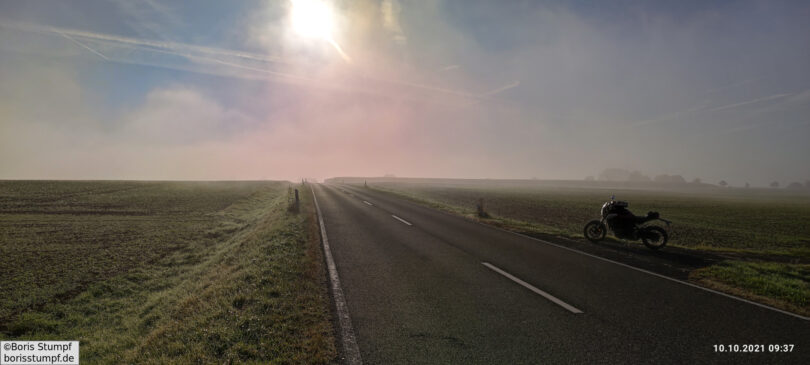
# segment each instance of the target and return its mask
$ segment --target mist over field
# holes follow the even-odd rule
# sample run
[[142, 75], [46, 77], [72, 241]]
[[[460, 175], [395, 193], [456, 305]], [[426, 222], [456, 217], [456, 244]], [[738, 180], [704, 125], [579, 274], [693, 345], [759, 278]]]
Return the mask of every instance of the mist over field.
[[801, 1], [569, 2], [502, 2], [447, 0], [433, 2], [373, 1], [334, 1], [335, 24], [328, 41], [292, 32], [289, 1], [201, 2], [119, 1], [46, 2], [0, 2], [0, 179], [287, 179], [385, 175], [424, 177], [577, 179], [597, 175], [606, 168], [621, 168], [649, 175], [674, 174], [715, 184], [722, 179], [738, 187], [749, 181], [754, 186], [810, 180], [810, 22], [810, 4]]

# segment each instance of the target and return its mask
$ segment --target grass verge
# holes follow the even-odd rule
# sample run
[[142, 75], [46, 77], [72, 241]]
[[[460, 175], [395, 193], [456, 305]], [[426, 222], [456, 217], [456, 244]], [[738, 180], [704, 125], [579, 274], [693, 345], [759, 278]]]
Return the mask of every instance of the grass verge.
[[719, 264], [696, 270], [690, 273], [690, 281], [696, 282], [713, 289], [719, 290], [798, 313], [810, 317], [810, 283], [807, 279], [810, 275], [810, 265], [804, 264], [792, 264], [756, 262], [727, 261]]

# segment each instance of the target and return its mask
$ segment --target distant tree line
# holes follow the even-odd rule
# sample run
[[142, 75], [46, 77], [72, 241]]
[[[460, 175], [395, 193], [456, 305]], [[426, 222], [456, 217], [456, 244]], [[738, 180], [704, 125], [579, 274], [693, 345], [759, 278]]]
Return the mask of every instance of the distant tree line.
[[810, 180], [805, 180], [804, 184], [797, 182], [793, 182], [787, 185], [786, 188], [789, 189], [797, 189], [795, 190], [802, 189], [806, 189], [810, 190]]
[[[586, 180], [593, 181], [597, 180], [601, 181], [620, 182], [649, 182], [671, 184], [687, 184], [686, 179], [680, 175], [674, 175], [664, 174], [658, 175], [652, 178], [638, 171], [634, 171], [618, 168], [606, 168], [595, 178], [592, 176], [587, 177]], [[701, 180], [698, 178], [692, 181], [691, 183], [700, 184]]]
[[[786, 185], [784, 189], [797, 190], [810, 190], [810, 180], [805, 180], [805, 182], [804, 183], [798, 182], [792, 182]], [[768, 185], [772, 188], [779, 188], [781, 184], [777, 181], [773, 181]]]
[[[620, 168], [607, 168], [600, 172], [596, 177], [590, 175], [584, 179], [587, 181], [626, 182], [648, 182], [664, 184], [692, 184], [699, 185], [704, 184], [700, 178], [696, 178], [689, 182], [681, 175], [675, 175], [663, 174], [652, 177], [652, 178], [638, 171], [633, 171]], [[784, 188], [794, 190], [806, 189], [810, 190], [810, 180], [806, 180], [803, 184], [799, 182], [792, 182]], [[716, 184], [722, 187], [730, 187], [731, 185], [726, 180], [721, 180]], [[772, 188], [780, 188], [780, 182], [774, 181], [768, 185]], [[750, 184], [746, 182], [744, 186], [749, 189]]]

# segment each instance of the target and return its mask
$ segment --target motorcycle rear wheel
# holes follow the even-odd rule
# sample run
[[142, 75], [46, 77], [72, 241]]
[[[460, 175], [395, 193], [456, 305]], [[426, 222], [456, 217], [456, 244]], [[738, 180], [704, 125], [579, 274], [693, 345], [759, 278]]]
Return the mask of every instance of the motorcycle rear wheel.
[[647, 247], [651, 249], [656, 250], [663, 248], [667, 244], [668, 240], [668, 236], [667, 232], [663, 228], [656, 226], [650, 226], [648, 227], [644, 227], [642, 232], [640, 234], [643, 244]]
[[584, 234], [585, 238], [592, 242], [597, 242], [603, 239], [607, 232], [607, 228], [602, 222], [597, 220], [594, 220], [587, 223], [584, 228]]

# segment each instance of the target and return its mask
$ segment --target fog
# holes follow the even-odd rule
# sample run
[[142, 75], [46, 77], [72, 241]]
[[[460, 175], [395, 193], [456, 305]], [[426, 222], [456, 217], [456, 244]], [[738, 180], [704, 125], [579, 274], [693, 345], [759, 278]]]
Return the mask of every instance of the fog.
[[296, 179], [310, 177], [395, 175], [421, 177], [582, 179], [608, 168], [622, 168], [650, 175], [672, 174], [713, 183], [723, 179], [734, 185], [810, 180], [810, 22], [810, 4], [801, 1], [683, 2], [620, 1], [607, 4], [586, 2], [396, 1], [335, 1], [333, 43], [292, 33], [289, 1], [215, 2], [138, 2], [122, 1], [0, 2], [0, 179]]

